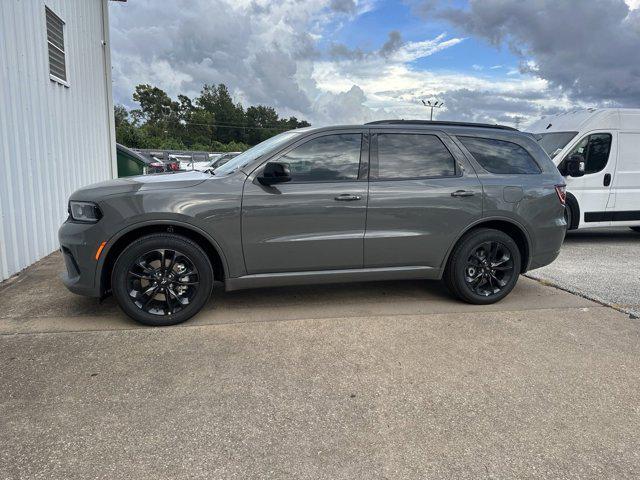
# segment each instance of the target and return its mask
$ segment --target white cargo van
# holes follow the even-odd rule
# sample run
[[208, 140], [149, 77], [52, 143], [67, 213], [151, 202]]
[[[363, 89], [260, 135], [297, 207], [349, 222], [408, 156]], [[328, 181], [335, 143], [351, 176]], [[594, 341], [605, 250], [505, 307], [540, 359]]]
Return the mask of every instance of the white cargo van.
[[566, 179], [567, 187], [566, 217], [570, 229], [581, 228], [620, 226], [628, 226], [640, 233], [640, 109], [607, 108], [576, 110], [543, 118], [528, 128], [547, 152]]

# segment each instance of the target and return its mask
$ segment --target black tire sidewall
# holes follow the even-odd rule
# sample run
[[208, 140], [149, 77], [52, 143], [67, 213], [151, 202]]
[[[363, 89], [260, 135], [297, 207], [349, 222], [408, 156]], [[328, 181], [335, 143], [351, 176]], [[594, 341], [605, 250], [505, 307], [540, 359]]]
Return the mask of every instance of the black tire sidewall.
[[[448, 283], [458, 297], [464, 301], [469, 303], [482, 305], [495, 303], [506, 297], [514, 288], [518, 280], [521, 269], [521, 253], [515, 241], [507, 234], [499, 230], [487, 229], [479, 229], [469, 234], [461, 240], [456, 248], [448, 269], [450, 269]], [[477, 294], [470, 289], [465, 280], [465, 272], [467, 265], [467, 260], [472, 251], [480, 244], [489, 241], [498, 241], [507, 247], [510, 251], [514, 264], [514, 269], [512, 277], [506, 286], [497, 294], [486, 297]]]
[[[113, 294], [122, 310], [130, 317], [136, 321], [146, 325], [155, 326], [165, 326], [179, 324], [189, 319], [201, 310], [210, 298], [213, 286], [213, 269], [208, 257], [201, 247], [192, 241], [179, 235], [171, 234], [152, 234], [136, 240], [124, 249], [116, 261], [113, 269], [111, 282]], [[126, 277], [130, 267], [137, 258], [151, 250], [163, 248], [177, 250], [183, 253], [194, 263], [199, 275], [199, 282], [198, 289], [191, 303], [184, 309], [174, 314], [165, 316], [154, 315], [143, 311], [132, 302], [126, 288]]]
[[571, 206], [567, 203], [565, 206], [565, 217], [567, 224], [566, 230], [568, 231], [574, 229], [572, 228], [573, 218], [573, 214]]

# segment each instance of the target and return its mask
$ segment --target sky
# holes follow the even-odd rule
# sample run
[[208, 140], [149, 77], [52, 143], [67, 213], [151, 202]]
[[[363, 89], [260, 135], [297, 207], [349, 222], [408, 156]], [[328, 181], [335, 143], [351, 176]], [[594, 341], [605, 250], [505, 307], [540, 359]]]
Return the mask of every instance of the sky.
[[204, 84], [226, 84], [236, 100], [246, 106], [260, 104], [274, 107], [281, 116], [295, 116], [316, 125], [351, 124], [390, 118], [429, 119], [429, 112], [421, 100], [439, 100], [445, 105], [434, 113], [437, 119], [499, 123], [522, 126], [542, 116], [569, 109], [596, 106], [640, 107], [640, 0], [172, 0], [130, 0], [125, 3], [109, 1], [114, 101], [134, 109], [132, 94], [137, 84], [148, 83], [161, 88], [174, 98], [181, 93], [195, 98]]

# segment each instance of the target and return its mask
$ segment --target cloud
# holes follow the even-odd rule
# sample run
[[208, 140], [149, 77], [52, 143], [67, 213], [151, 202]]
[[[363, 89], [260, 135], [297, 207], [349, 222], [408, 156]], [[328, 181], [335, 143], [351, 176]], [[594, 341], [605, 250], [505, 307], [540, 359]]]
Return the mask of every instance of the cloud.
[[388, 39], [383, 45], [379, 53], [384, 57], [388, 57], [397, 52], [401, 48], [403, 43], [402, 38], [400, 32], [396, 31], [391, 31], [388, 35]]
[[331, 0], [330, 4], [330, 8], [336, 12], [347, 13], [354, 13], [356, 10], [356, 2], [353, 0]]
[[[603, 103], [612, 102], [623, 105], [637, 105], [640, 101], [640, 10], [631, 11], [625, 0], [591, 0], [587, 3], [551, 0], [470, 0], [468, 8], [445, 8], [437, 11], [438, 16], [447, 20], [470, 35], [483, 38], [497, 47], [505, 45], [522, 58], [521, 72], [538, 76], [548, 81], [552, 87], [560, 88], [576, 101]], [[627, 0], [632, 6], [637, 7], [640, 2]], [[433, 13], [433, 2], [428, 3]]]
[[[115, 101], [132, 106], [131, 94], [138, 83], [151, 83], [164, 89], [174, 98], [179, 93], [195, 97], [205, 83], [226, 83], [236, 100], [246, 105], [259, 103], [275, 107], [283, 115], [296, 115], [315, 124], [355, 123], [384, 118], [426, 118], [427, 112], [420, 99], [437, 97], [445, 101], [445, 108], [437, 112], [440, 117], [449, 119], [514, 122], [516, 116], [534, 117], [571, 104], [564, 90], [553, 82], [535, 77], [543, 66], [538, 59], [498, 78], [484, 76], [480, 70], [472, 74], [446, 70], [428, 70], [420, 60], [460, 45], [466, 38], [442, 33], [434, 37], [415, 41], [404, 41], [399, 31], [391, 31], [379, 48], [370, 50], [327, 42], [335, 28], [346, 28], [352, 20], [376, 7], [375, 0], [340, 1], [326, 0], [175, 0], [158, 9], [156, 0], [138, 0], [124, 4], [110, 1], [114, 92]], [[453, 23], [461, 26], [459, 13], [449, 12]]]

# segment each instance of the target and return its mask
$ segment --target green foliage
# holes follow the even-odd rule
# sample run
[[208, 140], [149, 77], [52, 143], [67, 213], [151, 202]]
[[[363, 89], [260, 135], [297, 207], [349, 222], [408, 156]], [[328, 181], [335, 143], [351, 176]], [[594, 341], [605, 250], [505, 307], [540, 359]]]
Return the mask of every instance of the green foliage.
[[263, 105], [251, 106], [245, 110], [241, 104], [235, 103], [228, 89], [224, 84], [204, 86], [199, 96], [193, 100], [184, 95], [178, 95], [177, 101], [172, 100], [162, 89], [146, 84], [136, 86], [132, 99], [141, 105], [139, 109], [129, 111], [123, 106], [119, 105], [114, 108], [117, 141], [126, 146], [134, 148], [145, 148], [231, 152], [244, 150], [284, 131], [309, 126], [308, 122], [299, 120], [294, 117], [287, 119], [279, 117], [275, 109]]

